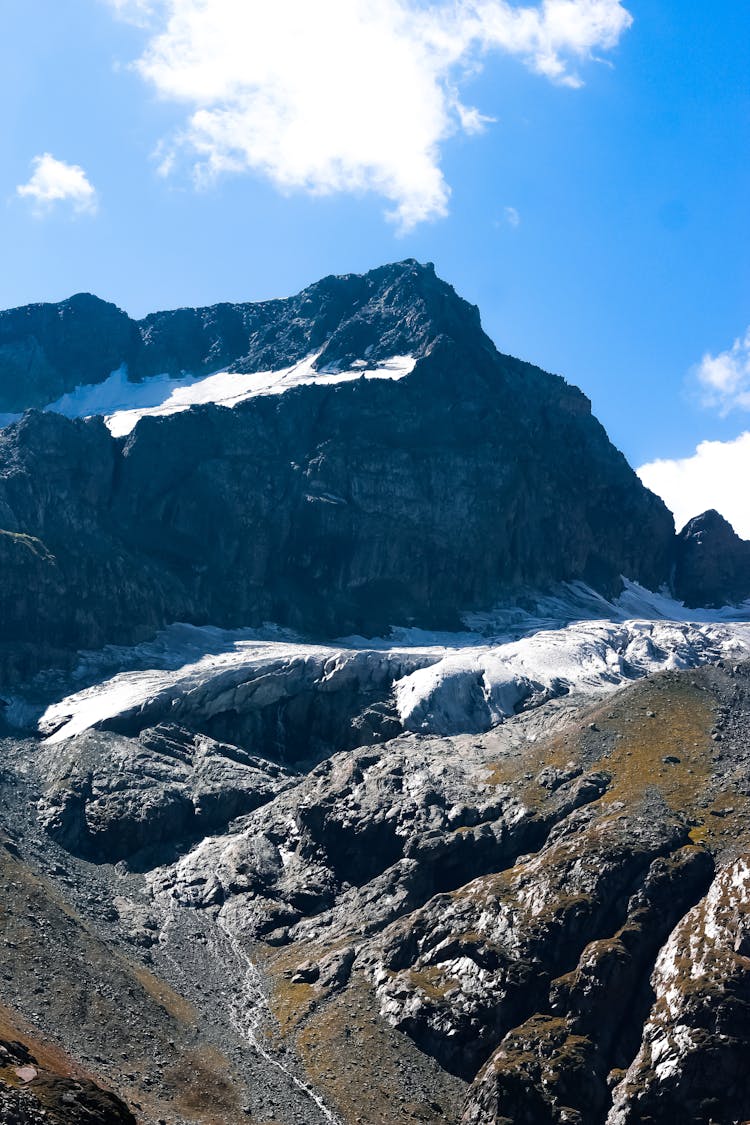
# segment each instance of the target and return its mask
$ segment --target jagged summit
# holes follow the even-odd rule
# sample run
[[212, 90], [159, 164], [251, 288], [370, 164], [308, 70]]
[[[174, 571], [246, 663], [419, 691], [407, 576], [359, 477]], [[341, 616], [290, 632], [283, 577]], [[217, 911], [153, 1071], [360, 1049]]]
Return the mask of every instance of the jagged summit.
[[750, 597], [750, 542], [741, 539], [727, 520], [717, 510], [711, 509], [690, 520], [678, 535], [675, 580], [675, 590], [688, 606], [706, 605], [719, 606], [741, 602]]
[[701, 539], [708, 535], [716, 533], [734, 536], [739, 539], [731, 523], [715, 509], [709, 509], [694, 517], [687, 522], [680, 533], [682, 537], [693, 539]]
[[0, 412], [15, 412], [34, 407], [43, 407], [78, 384], [95, 383], [107, 377], [137, 345], [138, 331], [134, 323], [116, 306], [89, 294], [78, 294], [57, 304], [34, 304], [0, 312]]
[[43, 408], [81, 385], [99, 384], [123, 364], [132, 383], [157, 375], [202, 375], [222, 369], [243, 373], [283, 368], [316, 353], [319, 367], [347, 367], [356, 362], [381, 360], [396, 355], [421, 355], [441, 334], [492, 346], [482, 335], [478, 310], [461, 299], [449, 285], [437, 277], [433, 266], [410, 259], [377, 268], [363, 275], [328, 276], [292, 297], [251, 303], [221, 303], [207, 307], [155, 312], [136, 322], [112, 304], [88, 294], [79, 294], [57, 304], [37, 304], [0, 312], [0, 411], [16, 412], [35, 407]]

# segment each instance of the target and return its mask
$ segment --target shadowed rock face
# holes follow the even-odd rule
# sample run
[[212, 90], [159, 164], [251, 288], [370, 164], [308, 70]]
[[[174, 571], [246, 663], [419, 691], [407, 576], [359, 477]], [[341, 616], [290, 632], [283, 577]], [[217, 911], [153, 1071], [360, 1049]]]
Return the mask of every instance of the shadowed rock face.
[[750, 1026], [748, 1003], [750, 996], [748, 965], [750, 867], [746, 855], [722, 867], [706, 895], [677, 925], [658, 957], [651, 979], [655, 1000], [646, 1022], [638, 1053], [615, 1090], [608, 1125], [626, 1125], [645, 1120], [667, 1120], [672, 1117], [691, 1122], [710, 1120], [744, 1120], [750, 1095], [750, 1076], [744, 1061]]
[[89, 293], [79, 293], [56, 305], [28, 305], [0, 313], [0, 411], [20, 411], [35, 406], [45, 406], [81, 383], [100, 383], [138, 348], [139, 329], [125, 312]]
[[[498, 353], [481, 329], [477, 312], [428, 268], [410, 261], [357, 277], [328, 278], [290, 300], [153, 315], [124, 337], [134, 352], [117, 351], [120, 330], [102, 330], [109, 349], [96, 359], [101, 376], [119, 356], [139, 376], [163, 370], [268, 369], [320, 350], [320, 363], [345, 365], [410, 352], [419, 362], [402, 381], [362, 379], [336, 386], [309, 386], [246, 402], [231, 410], [206, 405], [169, 418], [144, 418], [126, 441], [112, 439], [101, 420], [70, 421], [56, 415], [30, 413], [0, 434], [0, 550], [4, 573], [0, 616], [5, 642], [26, 642], [54, 659], [55, 650], [138, 639], [173, 620], [233, 626], [270, 620], [326, 635], [381, 632], [392, 624], [453, 625], [460, 610], [486, 607], [513, 586], [581, 577], [603, 592], [616, 591], [621, 573], [655, 588], [670, 576], [673, 522], [662, 502], [645, 490], [595, 419], [586, 396], [560, 378]], [[49, 362], [68, 363], [69, 355], [50, 330], [38, 345]], [[13, 372], [0, 355], [0, 387], [13, 384]], [[82, 381], [80, 368], [69, 364], [66, 387]], [[92, 317], [114, 317], [111, 307], [93, 303]], [[29, 323], [48, 324], [37, 307], [25, 314]], [[19, 340], [22, 309], [9, 317]], [[21, 670], [24, 657], [15, 648], [13, 665]], [[92, 324], [92, 357], [98, 337]]]
[[691, 520], [678, 535], [675, 580], [675, 592], [689, 606], [707, 605], [719, 606], [741, 602], [750, 596], [750, 542], [740, 539], [728, 522], [716, 510], [710, 510]]

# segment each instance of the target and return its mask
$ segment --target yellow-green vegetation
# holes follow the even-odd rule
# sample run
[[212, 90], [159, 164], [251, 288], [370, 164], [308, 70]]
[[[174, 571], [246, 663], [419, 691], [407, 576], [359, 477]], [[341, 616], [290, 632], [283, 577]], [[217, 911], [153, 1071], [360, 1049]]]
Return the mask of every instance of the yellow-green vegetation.
[[[614, 800], [637, 801], [649, 787], [657, 788], [671, 809], [685, 812], [703, 793], [711, 774], [714, 745], [710, 737], [715, 717], [712, 694], [697, 687], [684, 676], [647, 680], [606, 703], [588, 718], [599, 726], [604, 737], [609, 733], [615, 735], [612, 745], [592, 767], [606, 769], [613, 775], [608, 797]], [[680, 758], [678, 763], [664, 762], [667, 757]]]
[[[370, 984], [356, 972], [346, 989], [332, 992], [314, 984], [294, 984], [289, 977], [302, 961], [318, 962], [339, 947], [301, 944], [276, 949], [260, 946], [252, 952], [255, 960], [262, 961], [271, 981], [269, 1000], [275, 1025], [268, 1030], [273, 1041], [292, 1043], [312, 1084], [349, 1125], [404, 1125], [418, 1121], [441, 1124], [463, 1100], [465, 1083], [442, 1071], [434, 1061], [421, 1053], [407, 1037], [389, 1027], [380, 1015]], [[413, 1088], [422, 1090], [410, 1101], [403, 1098], [405, 1067], [411, 1070]]]
[[[561, 798], [536, 780], [545, 766], [563, 770], [573, 763], [585, 773], [606, 772], [612, 780], [597, 806], [600, 814], [582, 833], [560, 839], [545, 859], [545, 870], [552, 875], [566, 851], [584, 854], [596, 844], [586, 834], [605, 832], [628, 810], [635, 811], [644, 798], [658, 794], [670, 810], [686, 818], [691, 844], [719, 853], [748, 848], [749, 797], [731, 789], [722, 775], [721, 744], [712, 739], [720, 701], [708, 675], [698, 672], [693, 675], [667, 673], [640, 682], [599, 702], [549, 738], [529, 743], [521, 751], [490, 765], [488, 781], [494, 785], [508, 784], [530, 810], [544, 816], [545, 807]], [[471, 899], [480, 904], [495, 898], [506, 899], [511, 886], [520, 879], [522, 885], [528, 881], [527, 861], [523, 856], [516, 865], [495, 875], [486, 876], [452, 892], [454, 900]], [[586, 907], [586, 898], [569, 897], [564, 886], [557, 886], [546, 908], [534, 907], [534, 926], [544, 926], [555, 918]]]
[[[643, 680], [599, 702], [554, 735], [526, 745], [523, 751], [491, 764], [488, 771], [487, 783], [494, 785], [510, 784], [530, 809], [541, 809], [551, 794], [534, 780], [546, 765], [563, 768], [571, 761], [583, 767], [584, 772], [606, 770], [613, 778], [603, 799], [604, 806], [619, 800], [632, 809], [649, 790], [657, 791], [671, 810], [682, 813], [695, 822], [689, 832], [692, 842], [720, 851], [745, 832], [745, 817], [750, 811], [750, 800], [723, 783], [715, 758], [717, 747], [711, 736], [717, 710], [717, 698], [701, 672], [692, 673], [665, 673]], [[707, 808], [701, 803], [708, 794], [714, 799]], [[529, 774], [533, 780], [522, 780]]]
[[260, 945], [253, 951], [253, 958], [265, 968], [272, 982], [272, 987], [269, 1001], [275, 1025], [268, 1029], [270, 1034], [282, 1041], [304, 1021], [321, 996], [322, 990], [318, 986], [308, 983], [293, 983], [291, 978], [296, 968], [306, 960], [316, 964], [324, 957], [336, 951], [343, 943], [324, 945], [310, 943], [297, 943], [277, 948]]
[[699, 825], [693, 826], [689, 832], [689, 837], [693, 844], [700, 846], [706, 845], [709, 841], [709, 830], [704, 821]]
[[558, 1070], [565, 1069], [576, 1063], [584, 1065], [588, 1062], [592, 1045], [588, 1038], [572, 1033], [567, 1018], [538, 1014], [531, 1017], [517, 1028], [510, 1032], [501, 1049], [493, 1057], [491, 1065], [496, 1072], [503, 1070], [517, 1070], [541, 1065], [547, 1068], [552, 1081], [556, 1080]]
[[[164, 1072], [165, 1084], [174, 1091], [174, 1104], [182, 1116], [201, 1125], [213, 1125], [220, 1121], [251, 1120], [244, 1117], [237, 1095], [235, 1079], [231, 1072], [228, 1061], [216, 1048], [202, 1047], [181, 1054], [178, 1062]], [[273, 1125], [269, 1121], [262, 1125]]]
[[405, 973], [412, 987], [419, 990], [428, 998], [438, 1002], [443, 1001], [452, 987], [460, 985], [459, 981], [446, 976], [439, 966], [429, 966], [418, 970], [410, 969]]
[[[690, 833], [692, 842], [719, 851], [746, 833], [745, 815], [750, 811], [750, 803], [745, 795], [731, 790], [721, 779], [720, 767], [714, 760], [718, 747], [710, 735], [716, 719], [716, 697], [704, 683], [683, 674], [660, 676], [612, 699], [611, 706], [604, 705], [594, 717], [603, 734], [610, 732], [619, 734], [612, 746], [593, 767], [610, 770], [613, 780], [607, 795], [607, 800], [622, 800], [629, 804], [638, 801], [648, 788], [656, 788], [672, 811], [684, 813], [695, 822]], [[714, 810], [722, 812], [729, 807], [734, 811], [728, 815], [714, 816]], [[708, 796], [713, 797], [708, 809], [700, 803]], [[679, 758], [677, 762], [665, 762], [664, 758]]]
[[[399, 1125], [416, 1120], [436, 1123], [443, 1122], [463, 1099], [464, 1084], [445, 1074], [428, 1058], [420, 1053], [408, 1038], [390, 1028], [379, 1016], [369, 984], [356, 978], [345, 991], [338, 993], [313, 1013], [297, 1036], [296, 1045], [310, 1077], [347, 1123], [369, 1125]], [[421, 1084], [422, 1090], [410, 1101], [404, 1099], [404, 1073], [410, 1070], [416, 1084]]]
[[312, 984], [304, 983], [281, 982], [277, 981], [274, 988], [272, 1009], [275, 1020], [278, 1026], [278, 1034], [282, 1040], [296, 1029], [305, 1019], [309, 1014], [316, 1001], [316, 989]]
[[197, 1014], [194, 1006], [162, 980], [140, 965], [132, 964], [132, 974], [148, 996], [152, 999], [173, 1019], [187, 1025], [196, 1024]]

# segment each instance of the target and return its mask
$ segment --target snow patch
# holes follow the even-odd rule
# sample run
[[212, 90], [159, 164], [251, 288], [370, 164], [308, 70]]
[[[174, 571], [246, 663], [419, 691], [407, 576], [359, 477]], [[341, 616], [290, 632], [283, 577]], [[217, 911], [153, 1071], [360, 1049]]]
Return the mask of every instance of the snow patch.
[[[231, 408], [253, 397], [281, 394], [294, 387], [334, 385], [363, 378], [399, 380], [410, 374], [416, 364], [416, 357], [406, 355], [393, 357], [374, 363], [358, 360], [346, 369], [333, 366], [316, 368], [319, 351], [286, 368], [248, 373], [221, 371], [205, 376], [183, 375], [179, 377], [161, 374], [136, 382], [130, 382], [125, 364], [114, 371], [101, 383], [80, 385], [46, 406], [43, 410], [74, 418], [102, 416], [114, 437], [127, 436], [142, 417], [171, 415], [201, 404], [214, 404]], [[21, 418], [20, 413], [0, 415], [0, 429]], [[339, 498], [331, 498], [331, 502], [339, 502]]]
[[685, 1057], [695, 1047], [697, 1040], [691, 1028], [683, 1024], [678, 1024], [668, 1029], [667, 1033], [655, 1040], [651, 1047], [651, 1058], [657, 1080], [662, 1083], [678, 1074]]

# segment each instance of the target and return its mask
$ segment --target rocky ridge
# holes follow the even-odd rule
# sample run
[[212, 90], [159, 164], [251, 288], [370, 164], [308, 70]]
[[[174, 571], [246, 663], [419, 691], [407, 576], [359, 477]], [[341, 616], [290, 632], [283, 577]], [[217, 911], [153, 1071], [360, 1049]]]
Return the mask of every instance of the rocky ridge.
[[283, 368], [317, 352], [317, 368], [344, 368], [361, 359], [376, 361], [405, 353], [423, 356], [439, 331], [458, 341], [480, 332], [479, 310], [456, 297], [454, 290], [435, 276], [434, 269], [411, 260], [375, 269], [364, 275], [329, 276], [286, 299], [157, 312], [135, 322], [117, 307], [90, 294], [79, 294], [57, 304], [36, 304], [0, 312], [0, 411], [11, 412], [44, 407], [79, 386], [101, 383], [119, 366], [126, 365], [129, 379], [135, 382], [157, 375], [207, 374], [224, 368], [238, 373]]

